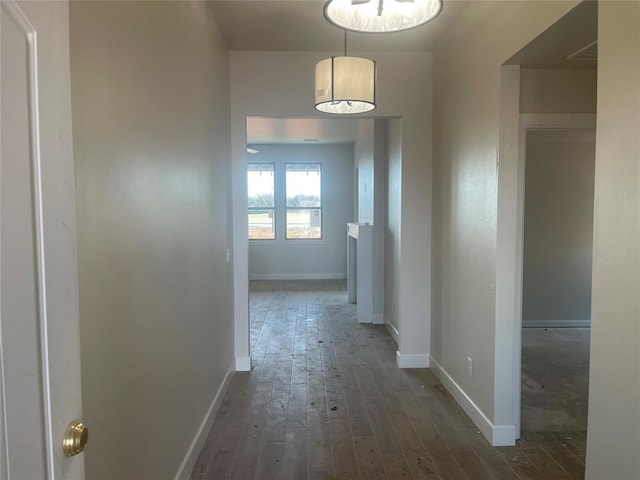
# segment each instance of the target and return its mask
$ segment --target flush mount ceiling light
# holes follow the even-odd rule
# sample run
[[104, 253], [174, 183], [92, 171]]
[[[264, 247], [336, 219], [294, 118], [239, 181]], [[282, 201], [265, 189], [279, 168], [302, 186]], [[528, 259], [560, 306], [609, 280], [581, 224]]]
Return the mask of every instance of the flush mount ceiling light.
[[324, 7], [324, 15], [329, 22], [340, 28], [351, 31], [377, 33], [396, 32], [411, 29], [429, 22], [439, 14], [442, 8], [442, 0], [328, 0]]
[[354, 114], [368, 112], [376, 108], [375, 100], [376, 78], [376, 65], [374, 61], [364, 58], [347, 56], [346, 30], [344, 56], [335, 56], [322, 60], [316, 64], [315, 75], [315, 108], [322, 112], [336, 114]]

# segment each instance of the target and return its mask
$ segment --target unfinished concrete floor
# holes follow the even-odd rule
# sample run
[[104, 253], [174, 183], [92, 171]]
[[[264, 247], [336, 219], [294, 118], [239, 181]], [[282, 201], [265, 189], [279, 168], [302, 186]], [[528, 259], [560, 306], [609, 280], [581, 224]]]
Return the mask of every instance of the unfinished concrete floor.
[[524, 328], [522, 338], [522, 399], [521, 422], [523, 432], [546, 432], [587, 431], [590, 328]]

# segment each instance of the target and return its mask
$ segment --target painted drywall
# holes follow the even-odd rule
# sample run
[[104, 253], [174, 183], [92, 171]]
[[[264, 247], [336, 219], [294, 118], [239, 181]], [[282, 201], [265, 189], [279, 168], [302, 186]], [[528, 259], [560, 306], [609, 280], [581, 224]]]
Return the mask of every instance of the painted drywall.
[[358, 187], [357, 192], [357, 198], [358, 214], [355, 221], [362, 223], [367, 223], [374, 224], [374, 119], [363, 119], [358, 122], [358, 132], [355, 144], [354, 159], [358, 172], [357, 183]]
[[[352, 143], [344, 144], [309, 145], [250, 145], [260, 153], [251, 155], [248, 161], [273, 163], [275, 167], [276, 189], [276, 240], [253, 240], [249, 242], [249, 278], [254, 279], [327, 279], [346, 278], [346, 223], [353, 220], [351, 216], [353, 199], [353, 169], [354, 147]], [[318, 162], [322, 164], [322, 240], [285, 240], [284, 177], [284, 169], [287, 162]]]
[[[496, 245], [497, 223], [498, 132], [500, 105], [501, 65], [510, 57], [573, 7], [577, 2], [523, 2], [470, 2], [435, 50], [434, 127], [434, 221], [432, 331], [432, 357], [438, 365], [437, 372], [481, 429], [492, 441], [510, 443], [514, 440], [511, 368], [505, 369], [503, 358], [512, 358], [512, 319], [506, 329], [496, 327]], [[473, 375], [469, 376], [466, 370], [466, 357], [473, 359]]]
[[597, 117], [592, 314], [586, 478], [590, 480], [609, 478], [628, 480], [640, 478], [640, 348], [640, 163], [640, 54], [640, 2], [599, 2], [598, 112]]
[[384, 317], [389, 329], [394, 335], [397, 331], [400, 306], [398, 298], [400, 275], [400, 257], [401, 207], [402, 145], [401, 141], [402, 135], [402, 122], [398, 119], [389, 119], [387, 123], [387, 137], [386, 148], [387, 152], [386, 173], [386, 194], [385, 251], [384, 258], [385, 262], [384, 279]]
[[357, 167], [358, 182], [358, 213], [357, 222], [373, 224], [373, 263], [372, 267], [373, 277], [373, 323], [384, 323], [384, 228], [386, 213], [385, 201], [386, 181], [385, 165], [386, 161], [386, 120], [362, 119], [359, 123], [358, 133], [355, 145], [355, 159]]
[[526, 151], [522, 317], [523, 326], [555, 326], [588, 325], [591, 317], [591, 277], [593, 234], [593, 208], [595, 145], [595, 131], [532, 130], [527, 133]]
[[[409, 358], [426, 366], [429, 352], [431, 268], [431, 55], [427, 53], [367, 52], [366, 56], [376, 60], [378, 72], [376, 97], [378, 104], [373, 116], [384, 117], [403, 117], [402, 140], [403, 149], [402, 166], [402, 230], [400, 239], [400, 280], [399, 303], [403, 305], [398, 321], [400, 330], [399, 349], [401, 355], [417, 355]], [[245, 122], [247, 116], [330, 118], [314, 110], [313, 99], [314, 69], [318, 61], [331, 55], [331, 52], [267, 52], [231, 51], [232, 156], [233, 162], [234, 212], [234, 294], [236, 329], [236, 353], [238, 364], [245, 368], [249, 368], [248, 295], [248, 269], [246, 213], [246, 141]]]
[[520, 72], [520, 113], [595, 113], [596, 109], [597, 70], [591, 70], [527, 69], [522, 68]]
[[233, 363], [232, 272], [224, 254], [230, 240], [229, 83], [228, 52], [207, 2], [106, 2], [72, 2], [70, 7], [73, 128], [76, 172], [79, 282], [84, 420], [91, 430], [90, 446], [86, 453], [86, 478], [111, 479], [187, 478], [194, 456], [186, 458], [199, 430], [202, 425]]
[[375, 119], [374, 124], [374, 216], [373, 245], [373, 323], [384, 324], [384, 274], [385, 264], [384, 260], [385, 248], [386, 200], [386, 179], [387, 149], [386, 145], [387, 137], [387, 119]]

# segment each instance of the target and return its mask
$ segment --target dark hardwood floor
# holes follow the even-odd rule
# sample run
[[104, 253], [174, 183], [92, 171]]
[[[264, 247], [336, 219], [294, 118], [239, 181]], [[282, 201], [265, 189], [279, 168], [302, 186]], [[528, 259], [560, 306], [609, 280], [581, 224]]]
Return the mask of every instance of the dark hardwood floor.
[[339, 281], [274, 282], [251, 282], [251, 327], [252, 371], [235, 374], [192, 475], [192, 480], [255, 479], [261, 480], [278, 479], [431, 479], [435, 480], [580, 479], [584, 477], [585, 434], [580, 432], [526, 433], [515, 447], [492, 448], [429, 369], [399, 370], [395, 363], [396, 345], [383, 326], [357, 324], [354, 305], [346, 303], [345, 282]]

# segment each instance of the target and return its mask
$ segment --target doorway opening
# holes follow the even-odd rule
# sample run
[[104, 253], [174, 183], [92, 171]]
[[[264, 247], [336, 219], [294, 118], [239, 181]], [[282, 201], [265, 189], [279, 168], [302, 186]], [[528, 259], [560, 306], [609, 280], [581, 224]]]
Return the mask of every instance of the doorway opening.
[[589, 352], [591, 305], [591, 263], [593, 236], [593, 213], [595, 162], [595, 129], [527, 129], [525, 151], [525, 187], [523, 243], [521, 420], [521, 428], [524, 435], [536, 432], [556, 432], [568, 438], [586, 439], [588, 392]]
[[[318, 292], [333, 292], [331, 303], [342, 302], [344, 311], [354, 308], [355, 317], [362, 314], [361, 305], [355, 306], [347, 300], [348, 250], [348, 224], [369, 224], [373, 229], [373, 253], [369, 259], [371, 273], [368, 277], [373, 292], [367, 318], [357, 318], [361, 323], [385, 324], [397, 342], [397, 317], [385, 310], [385, 295], [391, 299], [388, 306], [393, 307], [397, 256], [394, 252], [399, 225], [385, 219], [398, 217], [400, 187], [394, 183], [389, 190], [389, 182], [400, 182], [401, 147], [399, 119], [318, 119], [247, 117], [247, 173], [249, 322], [250, 354], [263, 357], [265, 337], [270, 335], [274, 327], [268, 323], [275, 316], [274, 292], [282, 292], [281, 304], [292, 303], [286, 311], [279, 311], [278, 316], [293, 319], [314, 309], [306, 295], [322, 297]], [[296, 321], [291, 321], [288, 325], [295, 330]], [[262, 361], [254, 358], [254, 365]], [[272, 305], [265, 309], [265, 302]]]
[[574, 443], [577, 462], [583, 462], [586, 425], [589, 331], [591, 270], [597, 60], [597, 2], [583, 2], [504, 63], [502, 69], [500, 158], [498, 188], [498, 224], [496, 282], [496, 358], [510, 359], [496, 366], [496, 403], [504, 406], [498, 420], [513, 424], [515, 437], [540, 443], [561, 441], [562, 432], [583, 432], [578, 435], [566, 434], [566, 441]]

